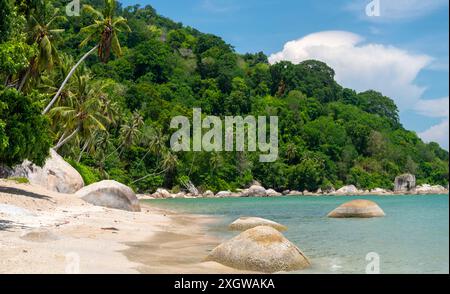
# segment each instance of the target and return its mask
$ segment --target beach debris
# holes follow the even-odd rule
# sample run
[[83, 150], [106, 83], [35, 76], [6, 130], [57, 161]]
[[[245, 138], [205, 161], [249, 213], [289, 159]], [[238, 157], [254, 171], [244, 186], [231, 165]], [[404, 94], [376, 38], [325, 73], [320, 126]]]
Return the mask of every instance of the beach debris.
[[414, 175], [410, 174], [404, 174], [395, 178], [394, 188], [394, 192], [398, 193], [407, 192], [408, 192], [416, 188], [416, 178]]
[[70, 194], [74, 193], [84, 186], [84, 182], [80, 174], [55, 151], [51, 148], [50, 152], [50, 156], [46, 161], [45, 165], [41, 168], [26, 160], [22, 164], [15, 167], [10, 176], [15, 177], [23, 177], [28, 179], [30, 183], [43, 187], [51, 191]]
[[101, 228], [101, 230], [108, 231], [121, 231], [117, 228], [113, 227], [104, 227], [106, 228]]
[[138, 199], [132, 189], [120, 183], [115, 181], [108, 180], [106, 181], [102, 181], [85, 187], [78, 191], [75, 195], [89, 203], [98, 206], [134, 212], [140, 212], [141, 210]]
[[264, 226], [259, 226], [248, 230], [216, 247], [207, 257], [205, 261], [213, 261], [236, 269], [254, 271], [266, 273], [272, 273], [286, 271], [291, 271], [305, 269], [311, 265], [307, 257], [303, 254], [301, 250], [288, 240], [278, 231], [272, 227]]
[[229, 225], [229, 229], [233, 231], [244, 231], [260, 226], [268, 226], [273, 228], [281, 232], [286, 230], [289, 229], [285, 226], [273, 221], [267, 219], [256, 217], [241, 217]]
[[381, 208], [373, 201], [365, 200], [358, 199], [345, 203], [334, 210], [328, 214], [328, 217], [333, 218], [366, 218], [379, 217], [383, 217], [386, 215]]

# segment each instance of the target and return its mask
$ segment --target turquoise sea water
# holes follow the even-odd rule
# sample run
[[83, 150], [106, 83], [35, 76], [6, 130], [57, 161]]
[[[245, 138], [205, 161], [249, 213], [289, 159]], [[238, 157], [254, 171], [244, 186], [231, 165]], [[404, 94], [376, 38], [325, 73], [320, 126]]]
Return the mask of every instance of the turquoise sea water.
[[295, 244], [311, 259], [313, 267], [301, 273], [366, 273], [366, 268], [369, 262], [365, 260], [368, 253], [375, 252], [380, 256], [380, 271], [385, 274], [392, 273], [406, 274], [421, 273], [449, 273], [449, 196], [395, 196], [357, 197], [359, 199], [369, 199], [378, 203], [387, 215], [383, 218], [363, 219], [330, 219], [325, 216], [333, 209], [355, 197], [297, 197], [259, 198], [190, 199], [154, 200], [149, 203], [159, 207], [173, 209], [184, 212], [220, 216], [220, 222], [211, 226], [211, 232], [225, 238], [232, 238], [236, 233], [227, 231], [227, 225], [240, 216], [256, 216], [270, 219], [286, 225], [290, 229], [283, 234]]

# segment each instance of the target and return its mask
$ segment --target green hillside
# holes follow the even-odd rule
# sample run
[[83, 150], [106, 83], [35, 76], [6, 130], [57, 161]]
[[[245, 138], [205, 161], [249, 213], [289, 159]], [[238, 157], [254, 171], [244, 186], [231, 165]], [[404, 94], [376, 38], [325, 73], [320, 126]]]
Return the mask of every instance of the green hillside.
[[[188, 178], [198, 187], [215, 191], [240, 188], [257, 179], [265, 186], [280, 190], [289, 189], [312, 191], [351, 184], [364, 189], [392, 187], [395, 176], [407, 172], [415, 174], [419, 183], [448, 185], [448, 153], [435, 143], [426, 144], [413, 132], [404, 129], [400, 122], [397, 107], [390, 98], [371, 90], [361, 93], [343, 87], [334, 80], [335, 71], [322, 62], [311, 60], [295, 65], [286, 61], [271, 66], [264, 53], [241, 55], [219, 37], [203, 33], [161, 16], [151, 7], [113, 7], [114, 1], [93, 0], [81, 2], [92, 4], [83, 10], [80, 17], [65, 17], [65, 1], [48, 1], [0, 0], [0, 125], [0, 164], [11, 166], [27, 158], [41, 165], [51, 146], [58, 146], [58, 152], [70, 161], [88, 182], [112, 178], [143, 192], [150, 192], [159, 187], [176, 188]], [[169, 121], [180, 114], [191, 118], [193, 107], [200, 107], [205, 115], [251, 115], [279, 116], [280, 155], [276, 163], [259, 163], [259, 152], [171, 152]], [[102, 44], [80, 66], [64, 88], [52, 108], [45, 116], [41, 114], [61, 85], [70, 70], [81, 57], [98, 43]]]

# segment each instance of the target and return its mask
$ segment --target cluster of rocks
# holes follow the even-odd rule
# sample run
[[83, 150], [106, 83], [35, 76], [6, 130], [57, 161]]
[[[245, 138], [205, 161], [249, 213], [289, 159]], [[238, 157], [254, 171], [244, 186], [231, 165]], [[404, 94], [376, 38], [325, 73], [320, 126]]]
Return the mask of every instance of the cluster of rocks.
[[194, 195], [190, 193], [181, 192], [177, 193], [172, 193], [165, 189], [159, 189], [154, 193], [150, 195], [137, 195], [140, 200], [161, 199], [186, 198], [217, 198], [250, 197], [270, 197], [293, 196], [359, 196], [409, 194], [448, 194], [449, 190], [442, 186], [433, 186], [429, 185], [415, 186], [408, 186], [412, 188], [404, 189], [397, 188], [395, 191], [380, 188], [376, 188], [371, 190], [363, 190], [359, 189], [353, 185], [348, 185], [336, 190], [333, 187], [325, 191], [321, 189], [313, 192], [306, 190], [302, 192], [294, 190], [286, 190], [282, 192], [278, 192], [272, 189], [267, 189], [259, 184], [255, 184], [246, 189], [237, 190], [236, 192], [226, 191], [221, 191], [215, 194], [211, 191], [207, 191], [198, 195]]

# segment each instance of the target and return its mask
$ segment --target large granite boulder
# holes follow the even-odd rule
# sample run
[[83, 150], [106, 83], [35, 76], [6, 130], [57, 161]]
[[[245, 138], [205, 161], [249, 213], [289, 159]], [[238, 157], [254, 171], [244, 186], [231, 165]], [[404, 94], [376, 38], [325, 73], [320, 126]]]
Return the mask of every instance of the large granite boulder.
[[243, 191], [242, 194], [245, 197], [265, 197], [267, 196], [267, 192], [265, 188], [259, 185], [252, 185], [251, 187]]
[[299, 270], [304, 269], [310, 266], [310, 262], [300, 249], [293, 244], [274, 228], [267, 226], [258, 226], [244, 232], [230, 240], [223, 243], [214, 249], [207, 257], [205, 261], [213, 261], [236, 269], [268, 273]]
[[213, 198], [215, 196], [213, 192], [209, 190], [207, 190], [207, 191], [203, 193], [203, 197], [206, 198]]
[[233, 193], [230, 191], [221, 191], [217, 193], [216, 196], [216, 197], [221, 198], [232, 197]]
[[229, 229], [233, 231], [244, 231], [260, 226], [268, 226], [273, 228], [281, 232], [287, 230], [287, 227], [276, 222], [269, 220], [261, 218], [255, 217], [241, 217], [229, 225]]
[[432, 186], [427, 184], [425, 184], [415, 188], [413, 191], [417, 194], [421, 194], [425, 195], [430, 194], [448, 194], [449, 191], [445, 188], [443, 186], [439, 185]]
[[367, 200], [353, 200], [342, 205], [337, 208], [328, 214], [328, 217], [333, 218], [365, 218], [382, 217], [386, 215], [381, 208], [374, 202]]
[[80, 174], [55, 151], [51, 148], [50, 153], [50, 157], [46, 160], [45, 165], [41, 168], [28, 161], [24, 161], [22, 164], [15, 167], [12, 172], [11, 177], [24, 177], [28, 179], [31, 184], [38, 185], [43, 187], [51, 191], [62, 193], [72, 194], [84, 187], [84, 181]]
[[361, 193], [354, 185], [347, 185], [349, 186], [345, 186], [339, 189], [334, 193], [337, 195], [355, 195]]
[[282, 196], [282, 194], [272, 189], [268, 189], [267, 191], [266, 189], [266, 195], [269, 197], [277, 197]]
[[141, 210], [139, 203], [139, 201], [131, 188], [115, 181], [106, 180], [108, 181], [102, 181], [85, 187], [78, 191], [75, 195], [89, 203], [98, 206], [117, 209], [134, 212], [140, 212]]
[[397, 177], [396, 177], [394, 185], [394, 192], [398, 193], [403, 192], [409, 192], [415, 189], [416, 185], [416, 178], [414, 175], [410, 174], [404, 174]]
[[173, 198], [171, 193], [164, 189], [160, 188], [158, 189], [157, 189], [155, 193], [152, 194], [152, 197], [156, 199], [164, 199]]

